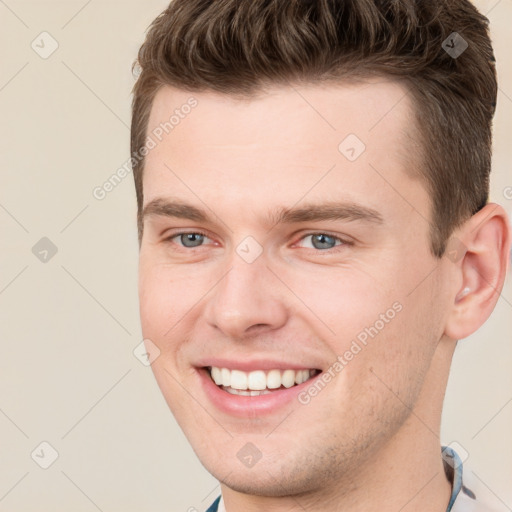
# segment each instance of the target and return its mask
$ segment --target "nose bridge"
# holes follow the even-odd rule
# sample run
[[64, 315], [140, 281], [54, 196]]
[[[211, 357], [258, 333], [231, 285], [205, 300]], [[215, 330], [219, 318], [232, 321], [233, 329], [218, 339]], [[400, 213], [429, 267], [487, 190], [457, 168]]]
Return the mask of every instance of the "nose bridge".
[[[271, 285], [269, 279], [275, 278], [267, 267], [266, 259], [263, 254], [251, 261], [234, 251], [229, 262], [229, 269], [213, 291], [207, 312], [208, 321], [227, 335], [233, 337], [243, 337], [251, 327], [256, 326], [272, 329], [280, 327], [286, 320], [286, 307], [281, 297], [276, 294], [276, 287]], [[245, 245], [241, 244], [242, 250]]]

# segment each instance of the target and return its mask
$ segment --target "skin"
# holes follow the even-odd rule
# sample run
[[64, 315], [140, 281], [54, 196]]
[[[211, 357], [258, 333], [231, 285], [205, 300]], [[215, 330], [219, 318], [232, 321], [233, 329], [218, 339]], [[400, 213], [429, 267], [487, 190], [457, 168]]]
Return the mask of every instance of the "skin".
[[[474, 332], [489, 317], [502, 289], [510, 240], [506, 214], [500, 206], [489, 204], [453, 233], [464, 249], [458, 258], [435, 258], [430, 251], [429, 224], [432, 203], [421, 181], [412, 177], [411, 168], [415, 165], [412, 106], [403, 85], [381, 78], [360, 83], [273, 88], [257, 98], [243, 101], [212, 92], [190, 93], [164, 86], [155, 97], [147, 134], [194, 95], [199, 105], [147, 155], [143, 185], [145, 206], [157, 199], [185, 203], [207, 211], [207, 222], [148, 213], [140, 248], [140, 307], [143, 335], [161, 350], [152, 368], [163, 395], [202, 463], [220, 481], [227, 511], [364, 511], [445, 511], [452, 491], [441, 464], [439, 433], [442, 404], [455, 341]], [[270, 414], [235, 417], [216, 408], [204, 392], [196, 367], [201, 359], [219, 356], [234, 361], [275, 359], [326, 372], [365, 327], [370, 327], [397, 301], [403, 308], [306, 406], [295, 399]], [[346, 219], [275, 223], [268, 212], [335, 202], [356, 204], [377, 211], [383, 222]], [[337, 148], [347, 134], [357, 134], [367, 149], [352, 163]], [[236, 247], [250, 235], [264, 251], [252, 264], [240, 257]], [[247, 468], [236, 455], [250, 441], [263, 456], [253, 467]], [[176, 233], [200, 231], [207, 235], [199, 247], [185, 248]], [[326, 232], [337, 245], [327, 249], [315, 248], [311, 235]]]

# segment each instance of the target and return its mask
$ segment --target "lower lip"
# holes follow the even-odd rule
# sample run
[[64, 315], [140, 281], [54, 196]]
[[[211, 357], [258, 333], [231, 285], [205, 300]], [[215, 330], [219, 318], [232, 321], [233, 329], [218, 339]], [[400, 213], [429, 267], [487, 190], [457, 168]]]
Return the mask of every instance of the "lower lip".
[[244, 418], [270, 414], [279, 410], [294, 401], [298, 401], [297, 395], [303, 390], [310, 386], [315, 380], [317, 376], [299, 385], [296, 385], [286, 389], [280, 389], [264, 395], [252, 396], [235, 395], [225, 391], [215, 384], [211, 378], [209, 373], [206, 369], [202, 368], [198, 370], [204, 391], [211, 402], [221, 411], [232, 416]]

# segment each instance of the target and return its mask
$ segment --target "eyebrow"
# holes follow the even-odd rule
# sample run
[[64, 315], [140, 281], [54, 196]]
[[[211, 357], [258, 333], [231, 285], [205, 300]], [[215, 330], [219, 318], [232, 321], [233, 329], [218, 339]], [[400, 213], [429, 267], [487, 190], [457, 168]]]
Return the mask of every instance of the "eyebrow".
[[383, 218], [380, 213], [373, 209], [365, 206], [350, 202], [345, 202], [341, 203], [335, 202], [333, 203], [311, 204], [299, 208], [295, 207], [291, 208], [282, 208], [275, 214], [271, 216], [274, 224], [287, 223], [313, 222], [318, 221], [336, 220], [357, 221], [362, 221], [379, 224], [383, 224]]
[[180, 218], [201, 222], [208, 222], [208, 215], [201, 209], [179, 201], [169, 201], [161, 198], [157, 198], [148, 203], [143, 209], [142, 216], [143, 219], [149, 216], [160, 216]]
[[[281, 208], [269, 213], [268, 222], [273, 225], [333, 220], [360, 221], [377, 224], [384, 224], [383, 216], [377, 210], [352, 202], [328, 202], [317, 204], [308, 204], [301, 207]], [[161, 216], [179, 218], [199, 222], [211, 222], [210, 216], [205, 210], [180, 201], [157, 198], [148, 203], [143, 209], [142, 218], [150, 216]]]

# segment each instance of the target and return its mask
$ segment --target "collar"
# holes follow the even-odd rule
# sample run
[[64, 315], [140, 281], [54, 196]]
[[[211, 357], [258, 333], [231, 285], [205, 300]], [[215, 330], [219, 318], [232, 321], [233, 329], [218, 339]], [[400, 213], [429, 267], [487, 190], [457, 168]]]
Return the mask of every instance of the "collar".
[[452, 493], [448, 507], [446, 512], [450, 512], [461, 490], [462, 486], [463, 467], [461, 459], [455, 451], [450, 446], [444, 446], [441, 450], [444, 468], [447, 478], [452, 484]]

